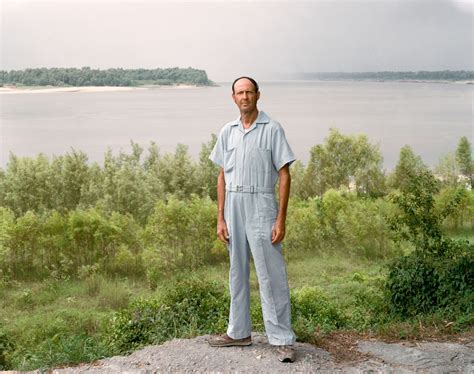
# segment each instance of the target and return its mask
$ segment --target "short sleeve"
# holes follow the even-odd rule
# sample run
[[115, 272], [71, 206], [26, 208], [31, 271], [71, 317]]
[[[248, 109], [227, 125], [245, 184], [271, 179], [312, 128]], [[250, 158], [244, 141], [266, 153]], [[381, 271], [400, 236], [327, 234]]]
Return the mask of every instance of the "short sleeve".
[[296, 159], [292, 150], [286, 138], [285, 133], [282, 127], [278, 126], [275, 131], [273, 135], [272, 142], [272, 158], [275, 168], [279, 171], [283, 166], [287, 164], [291, 165]]
[[223, 143], [223, 131], [221, 131], [218, 137], [213, 149], [210, 154], [209, 159], [221, 167], [224, 167], [224, 160], [223, 156], [224, 152], [223, 153], [224, 148]]

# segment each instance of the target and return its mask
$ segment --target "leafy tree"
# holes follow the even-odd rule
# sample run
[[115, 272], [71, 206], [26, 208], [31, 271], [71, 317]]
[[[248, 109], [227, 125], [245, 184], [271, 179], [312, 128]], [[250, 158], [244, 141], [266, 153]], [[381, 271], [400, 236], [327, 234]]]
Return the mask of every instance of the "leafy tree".
[[407, 145], [400, 150], [399, 160], [393, 173], [389, 176], [388, 183], [390, 187], [394, 189], [407, 190], [412, 183], [412, 179], [419, 175], [421, 175], [429, 170], [420, 157], [414, 154], [413, 150]]
[[459, 184], [458, 182], [459, 168], [456, 159], [455, 155], [452, 153], [448, 153], [440, 158], [439, 162], [435, 169], [435, 172], [441, 181], [444, 186], [455, 186]]
[[439, 190], [440, 183], [428, 169], [419, 164], [419, 159], [410, 152], [406, 152], [409, 167], [403, 169], [407, 174], [400, 180], [399, 189], [390, 194], [390, 200], [398, 206], [399, 212], [389, 218], [390, 225], [397, 237], [407, 240], [413, 244], [415, 250], [408, 255], [398, 258], [389, 265], [389, 272], [386, 284], [387, 296], [393, 311], [404, 316], [408, 316], [431, 312], [443, 307], [443, 314], [456, 309], [465, 312], [472, 310], [474, 275], [474, 246], [467, 241], [455, 240], [446, 237], [442, 230], [442, 223], [445, 218], [457, 211], [467, 192], [462, 188], [458, 188], [443, 203], [443, 207], [436, 207], [434, 196]]
[[305, 168], [303, 164], [300, 160], [296, 160], [291, 166], [291, 187], [290, 191], [292, 198], [293, 196], [305, 199], [312, 195], [307, 192], [307, 186], [304, 184]]
[[132, 154], [128, 155], [121, 151], [118, 157], [113, 157], [110, 149], [107, 153], [104, 162], [104, 171], [105, 175], [103, 201], [109, 212], [116, 211], [124, 214], [129, 213], [136, 217], [140, 222], [144, 223], [153, 206], [149, 187], [146, 183], [144, 172], [140, 164], [140, 160], [143, 149], [137, 144], [132, 141]]
[[217, 178], [219, 171], [219, 167], [210, 160], [209, 156], [217, 140], [217, 136], [213, 133], [208, 143], [203, 143], [201, 149], [199, 157], [199, 163], [197, 173], [197, 179], [201, 186], [202, 192], [202, 196], [209, 196], [212, 200], [217, 201]]
[[28, 210], [39, 211], [44, 211], [53, 207], [54, 191], [52, 187], [52, 181], [57, 177], [51, 174], [48, 158], [43, 154], [40, 154], [34, 159], [28, 157], [20, 158], [10, 153], [9, 162], [3, 180], [3, 201], [6, 206], [11, 208], [17, 216], [25, 214]]
[[368, 139], [365, 135], [351, 136], [347, 136], [340, 133], [335, 129], [331, 129], [329, 135], [326, 139], [324, 145], [317, 145], [312, 148], [310, 152], [310, 159], [303, 180], [307, 188], [309, 196], [321, 195], [330, 188], [337, 188], [344, 186], [350, 189], [354, 182], [354, 187], [358, 194], [371, 196], [384, 194], [384, 175], [382, 171], [382, 158], [378, 146], [369, 143]]
[[459, 168], [462, 174], [466, 177], [470, 184], [474, 190], [474, 181], [473, 177], [474, 169], [474, 164], [472, 158], [472, 148], [470, 143], [464, 135], [460, 140], [456, 152], [456, 161], [458, 162]]
[[163, 184], [165, 194], [174, 194], [181, 199], [189, 198], [192, 193], [200, 193], [198, 186], [196, 168], [189, 155], [187, 150], [187, 146], [182, 144], [178, 144], [174, 155], [170, 154], [166, 154], [160, 161], [159, 173], [159, 177]]
[[[436, 197], [436, 210], [441, 213], [448, 209], [450, 214], [445, 214], [445, 222], [455, 229], [464, 227], [464, 220], [465, 216], [469, 217], [470, 209], [470, 193], [462, 186], [451, 186], [443, 188]], [[454, 202], [456, 206], [452, 206]]]

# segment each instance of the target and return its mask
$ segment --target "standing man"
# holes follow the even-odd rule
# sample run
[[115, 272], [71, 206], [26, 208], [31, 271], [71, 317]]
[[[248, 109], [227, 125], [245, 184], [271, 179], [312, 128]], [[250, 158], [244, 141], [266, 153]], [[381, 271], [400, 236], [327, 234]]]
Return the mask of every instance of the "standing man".
[[[218, 347], [251, 345], [250, 297], [249, 280], [249, 261], [251, 253], [254, 261], [259, 284], [265, 330], [270, 344], [276, 346], [279, 360], [283, 362], [294, 362], [296, 354], [293, 345], [296, 338], [291, 326], [291, 312], [289, 292], [285, 262], [281, 252], [281, 242], [285, 235], [285, 225], [291, 180], [288, 166], [296, 159], [286, 139], [284, 131], [280, 124], [256, 108], [260, 95], [258, 84], [254, 79], [247, 77], [239, 77], [232, 83], [232, 97], [240, 112], [240, 118], [225, 125], [221, 131], [209, 159], [221, 167], [217, 182], [218, 215], [217, 232], [218, 238], [229, 246], [230, 268], [229, 278], [231, 299], [229, 323], [226, 334], [212, 337], [209, 341], [209, 345]], [[279, 196], [280, 200], [279, 208], [274, 195], [275, 185], [280, 178]]]

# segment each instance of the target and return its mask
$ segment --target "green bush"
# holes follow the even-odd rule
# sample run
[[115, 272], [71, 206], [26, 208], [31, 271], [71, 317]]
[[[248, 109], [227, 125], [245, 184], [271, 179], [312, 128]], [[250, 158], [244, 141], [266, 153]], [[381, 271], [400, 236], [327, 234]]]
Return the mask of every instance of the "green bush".
[[37, 346], [16, 350], [10, 357], [11, 367], [20, 370], [35, 370], [39, 369], [42, 371], [57, 365], [67, 365], [88, 362], [110, 356], [112, 353], [108, 347], [101, 341], [99, 337], [92, 337], [84, 333], [75, 335], [64, 333], [60, 333], [41, 341]]
[[407, 256], [401, 257], [389, 265], [390, 270], [386, 282], [387, 293], [393, 312], [402, 316], [413, 316], [418, 314], [429, 313], [442, 309], [448, 314], [452, 311], [464, 313], [469, 313], [473, 311], [472, 303], [474, 292], [474, 246], [465, 241], [450, 241], [445, 244], [450, 249], [443, 249], [446, 255], [439, 257], [427, 255], [418, 250]]
[[305, 287], [291, 292], [292, 318], [293, 329], [299, 340], [313, 342], [316, 331], [320, 331], [327, 332], [344, 326], [346, 322], [345, 318], [336, 306], [331, 302], [326, 294], [320, 289], [316, 287]]
[[208, 198], [200, 198], [193, 195], [190, 201], [179, 200], [171, 195], [167, 202], [163, 201], [158, 201], [145, 229], [145, 242], [148, 249], [146, 256], [152, 258], [157, 269], [152, 269], [152, 274], [157, 272], [167, 275], [174, 273], [177, 269], [196, 269], [204, 264], [215, 262], [216, 258], [221, 258], [217, 251], [211, 250], [215, 247], [216, 227], [216, 204]]
[[432, 260], [416, 254], [402, 257], [391, 263], [386, 285], [389, 293], [389, 299], [391, 303], [393, 311], [404, 316], [409, 316], [433, 311], [439, 304], [438, 295], [437, 291], [440, 283], [439, 276]]
[[0, 370], [7, 370], [13, 368], [13, 367], [10, 363], [9, 357], [15, 348], [13, 341], [9, 335], [3, 330], [0, 324]]
[[390, 320], [390, 315], [389, 310], [382, 287], [378, 284], [373, 284], [372, 282], [363, 284], [355, 290], [354, 289], [353, 296], [354, 300], [348, 305], [346, 310], [347, 320], [347, 327], [359, 330], [364, 330], [373, 328]]
[[229, 299], [223, 286], [215, 282], [190, 278], [178, 281], [163, 288], [159, 297], [147, 300], [143, 299], [136, 300], [127, 308], [116, 313], [108, 328], [108, 340], [114, 348], [121, 352], [127, 352], [145, 344], [158, 344], [173, 338], [184, 338], [219, 331], [225, 329], [228, 312]]
[[384, 258], [391, 257], [397, 253], [398, 248], [392, 239], [392, 234], [384, 216], [393, 209], [391, 204], [380, 199], [374, 200], [358, 198], [356, 194], [347, 191], [329, 189], [322, 198], [314, 198], [303, 201], [298, 201], [291, 202], [288, 219], [288, 233], [284, 243], [289, 252], [296, 256], [305, 254], [342, 253], [368, 258]]

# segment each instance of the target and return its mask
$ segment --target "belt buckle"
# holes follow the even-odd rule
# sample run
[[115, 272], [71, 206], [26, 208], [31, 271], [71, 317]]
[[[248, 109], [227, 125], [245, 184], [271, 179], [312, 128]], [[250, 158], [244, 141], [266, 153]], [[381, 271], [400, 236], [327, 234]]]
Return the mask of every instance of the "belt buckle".
[[243, 190], [243, 186], [241, 185], [237, 185], [236, 188], [237, 193], [238, 192], [242, 192]]
[[254, 186], [252, 186], [254, 185], [250, 186], [250, 193], [254, 193], [255, 189], [254, 191]]

